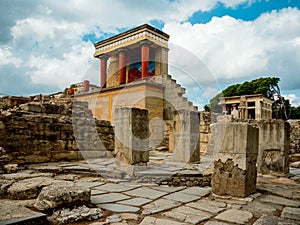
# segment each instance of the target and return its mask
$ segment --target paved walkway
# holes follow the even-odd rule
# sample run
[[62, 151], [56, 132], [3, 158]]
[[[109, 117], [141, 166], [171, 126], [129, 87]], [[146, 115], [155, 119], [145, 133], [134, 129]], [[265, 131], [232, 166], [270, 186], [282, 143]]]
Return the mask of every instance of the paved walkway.
[[[155, 224], [159, 225], [196, 224], [215, 225], [238, 224], [278, 224], [282, 225], [291, 224], [300, 224], [300, 169], [291, 168], [290, 172], [294, 175], [293, 178], [272, 176], [273, 175], [258, 176], [256, 193], [246, 198], [228, 198], [212, 195], [210, 187], [173, 187], [142, 182], [139, 178], [135, 180], [123, 171], [114, 171], [112, 159], [100, 159], [100, 160], [87, 163], [84, 161], [72, 163], [55, 163], [29, 166], [27, 169], [14, 174], [1, 175], [1, 180], [25, 180], [34, 177], [50, 177], [60, 180], [70, 180], [81, 186], [91, 188], [91, 202], [105, 211], [105, 215], [101, 220], [84, 223], [93, 225], [110, 224], [120, 225], [127, 224], [139, 224], [146, 225]], [[152, 160], [151, 169], [137, 170], [138, 173], [157, 175], [161, 173], [169, 175], [166, 171], [173, 172], [195, 173], [197, 171], [203, 172], [210, 169], [210, 161], [204, 158], [202, 164], [183, 165], [164, 161], [165, 159], [156, 154], [156, 160]], [[108, 177], [94, 177], [95, 168], [99, 171], [102, 167], [102, 174], [116, 173]], [[2, 208], [6, 204], [12, 204], [12, 200], [1, 200]], [[22, 205], [33, 204], [23, 200]]]

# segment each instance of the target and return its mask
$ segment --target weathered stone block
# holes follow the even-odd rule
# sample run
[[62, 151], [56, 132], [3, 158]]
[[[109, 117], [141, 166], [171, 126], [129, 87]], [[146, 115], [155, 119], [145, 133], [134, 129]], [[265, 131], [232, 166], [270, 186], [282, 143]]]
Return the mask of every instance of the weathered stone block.
[[173, 160], [183, 162], [200, 162], [200, 132], [199, 113], [191, 111], [185, 110], [180, 110], [175, 114], [174, 119], [174, 135], [173, 133], [174, 141], [174, 145]]
[[40, 113], [42, 112], [42, 108], [41, 104], [37, 103], [26, 103], [21, 105], [18, 107], [22, 110], [31, 112], [35, 112]]
[[213, 146], [215, 153], [214, 171], [212, 177], [212, 192], [219, 195], [227, 195], [239, 197], [245, 197], [256, 191], [256, 182], [257, 172], [256, 165], [258, 149], [258, 142], [259, 130], [246, 123], [219, 123], [217, 124], [213, 124], [212, 129], [214, 137]]
[[270, 121], [262, 121], [258, 122], [259, 132], [259, 141], [258, 164], [258, 172], [264, 173], [268, 173], [270, 171], [284, 173], [289, 173], [289, 159], [290, 137], [290, 127], [289, 123], [282, 120], [272, 120]]
[[36, 209], [40, 211], [44, 211], [49, 209], [53, 209], [59, 207], [70, 205], [74, 205], [80, 203], [80, 204], [85, 203], [89, 203], [90, 201], [91, 191], [87, 188], [77, 186], [70, 182], [65, 181], [65, 182], [56, 183], [47, 187], [44, 187], [38, 196], [36, 200], [34, 205]]
[[143, 109], [122, 107], [124, 108], [116, 108], [114, 122], [115, 120], [115, 153], [116, 159], [124, 163], [133, 165], [141, 162], [145, 163], [149, 161], [149, 126], [148, 111]]
[[78, 160], [78, 151], [57, 151], [52, 152], [52, 154], [51, 161], [55, 162], [56, 161], [65, 161], [63, 160], [67, 161]]

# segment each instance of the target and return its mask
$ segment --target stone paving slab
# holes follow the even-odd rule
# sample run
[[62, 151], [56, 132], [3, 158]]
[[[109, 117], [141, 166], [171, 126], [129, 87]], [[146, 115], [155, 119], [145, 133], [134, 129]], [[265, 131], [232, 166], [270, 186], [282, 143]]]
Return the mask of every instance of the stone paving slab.
[[37, 213], [27, 208], [21, 204], [18, 204], [18, 202], [10, 200], [0, 200], [0, 221], [2, 221], [19, 218], [32, 216], [36, 214]]
[[167, 194], [166, 192], [159, 191], [146, 187], [141, 187], [139, 188], [134, 190], [128, 191], [123, 194], [126, 194], [132, 196], [136, 196], [151, 199], [156, 199], [161, 197]]
[[99, 204], [99, 207], [113, 212], [123, 213], [128, 212], [136, 213], [137, 212], [141, 209], [140, 208], [132, 206], [125, 205], [119, 204], [113, 203], [115, 204]]
[[159, 186], [154, 186], [149, 188], [164, 192], [171, 193], [179, 191], [185, 189], [185, 187], [173, 187], [166, 185], [163, 185]]
[[76, 185], [88, 188], [92, 188], [105, 184], [104, 182], [85, 182], [80, 181], [76, 182]]
[[178, 191], [180, 192], [176, 192], [163, 197], [163, 198], [176, 201], [179, 202], [187, 203], [193, 201], [195, 201], [201, 198], [201, 196], [192, 195], [184, 193], [181, 192], [183, 191]]
[[264, 215], [258, 218], [258, 220], [257, 220], [252, 224], [255, 225], [278, 225], [278, 218], [273, 215], [265, 214], [267, 215]]
[[155, 201], [144, 206], [143, 205], [144, 210], [142, 212], [143, 215], [146, 215], [155, 214], [178, 206], [182, 204], [181, 203], [176, 201], [165, 199], [162, 198]]
[[274, 185], [274, 183], [270, 183], [272, 184], [263, 184], [258, 186], [257, 190], [260, 191], [266, 192], [283, 197], [288, 198], [300, 200], [300, 189], [298, 185], [290, 185], [290, 186], [283, 184], [285, 185]]
[[234, 225], [232, 223], [228, 223], [216, 221], [209, 221], [203, 224], [206, 225]]
[[282, 212], [281, 217], [283, 219], [285, 219], [298, 220], [299, 222], [300, 225], [300, 208], [286, 207], [285, 207]]
[[123, 192], [132, 190], [137, 188], [141, 186], [139, 185], [130, 185], [132, 186], [128, 185], [112, 183], [107, 183], [101, 186], [96, 187], [96, 189], [104, 191], [113, 192]]
[[271, 214], [275, 213], [277, 209], [271, 204], [265, 203], [258, 201], [252, 201], [254, 202], [250, 202], [246, 205], [243, 205], [242, 208], [244, 210], [246, 210], [252, 213], [257, 219], [265, 214]]
[[107, 193], [109, 194], [105, 194], [99, 195], [91, 196], [91, 202], [97, 204], [110, 203], [123, 200], [130, 199], [130, 197], [123, 194], [117, 193]]
[[100, 195], [108, 193], [106, 192], [108, 191], [104, 191], [95, 189], [96, 190], [92, 189], [91, 191], [91, 195]]
[[206, 187], [190, 187], [186, 189], [181, 191], [181, 193], [189, 194], [191, 195], [195, 195], [203, 197], [209, 194], [210, 194], [211, 189], [210, 187], [204, 188]]
[[126, 205], [137, 206], [141, 206], [148, 203], [152, 201], [153, 200], [151, 200], [144, 198], [134, 198], [130, 199], [117, 202], [118, 203]]
[[216, 216], [215, 219], [226, 221], [232, 223], [242, 224], [246, 224], [253, 218], [253, 214], [251, 212], [234, 209], [229, 209], [225, 211]]
[[193, 224], [197, 224], [206, 220], [210, 219], [213, 215], [207, 212], [206, 212], [192, 208], [185, 206], [181, 206], [179, 207], [174, 209], [170, 211], [163, 214], [165, 216], [173, 218], [179, 220], [179, 221]]
[[205, 199], [206, 200], [202, 199], [196, 202], [193, 202], [186, 204], [187, 206], [197, 209], [202, 210], [208, 212], [212, 212], [210, 213], [216, 214], [220, 212], [225, 210], [225, 208], [224, 207], [220, 207], [213, 205], [211, 205], [209, 200]]
[[141, 223], [139, 224], [142, 225], [188, 225], [188, 223], [182, 223], [171, 220], [163, 219], [152, 217], [145, 217]]
[[300, 207], [300, 201], [292, 200], [277, 196], [269, 195], [262, 195], [258, 200], [262, 202], [272, 203], [274, 204], [286, 206], [296, 207]]
[[175, 172], [173, 171], [164, 170], [160, 169], [145, 169], [147, 170], [136, 171], [135, 174], [136, 175], [142, 176], [140, 175], [149, 176], [159, 177], [166, 176], [171, 176], [175, 174], [176, 174], [176, 170]]

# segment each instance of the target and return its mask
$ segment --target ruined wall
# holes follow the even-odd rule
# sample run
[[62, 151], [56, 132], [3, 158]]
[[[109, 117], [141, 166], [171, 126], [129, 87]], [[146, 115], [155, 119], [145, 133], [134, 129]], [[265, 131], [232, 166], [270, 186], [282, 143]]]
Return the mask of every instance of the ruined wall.
[[290, 155], [291, 155], [290, 159], [291, 163], [292, 161], [296, 161], [300, 160], [300, 120], [291, 120], [287, 121], [290, 123]]
[[290, 126], [288, 122], [281, 120], [261, 120], [259, 121], [253, 121], [252, 123], [257, 125], [259, 129], [259, 138], [258, 165], [258, 172], [264, 173], [268, 173], [271, 171], [283, 173], [289, 173], [289, 159], [290, 137]]
[[[64, 105], [50, 104], [28, 103], [20, 106], [18, 110], [5, 111], [0, 114], [0, 147], [4, 148], [5, 152], [0, 155], [2, 162], [19, 163], [35, 163], [66, 160], [79, 160], [87, 157], [87, 155], [82, 155], [81, 151], [85, 151], [89, 157], [99, 156], [99, 154], [95, 155], [96, 152], [102, 151], [102, 156], [106, 150], [112, 151], [114, 147], [114, 133], [113, 128], [108, 121], [100, 121], [93, 119], [91, 111], [87, 108], [87, 103], [81, 102], [69, 103]], [[104, 146], [98, 144], [102, 142]]]

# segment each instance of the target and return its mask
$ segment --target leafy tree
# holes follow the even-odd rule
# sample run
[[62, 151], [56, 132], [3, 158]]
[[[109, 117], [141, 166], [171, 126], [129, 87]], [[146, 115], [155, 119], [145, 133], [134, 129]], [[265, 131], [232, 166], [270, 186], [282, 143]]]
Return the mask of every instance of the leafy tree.
[[205, 106], [204, 104], [204, 111], [206, 112], [210, 112], [210, 107], [207, 103]]
[[290, 111], [290, 119], [300, 119], [300, 106], [296, 107], [291, 106]]

